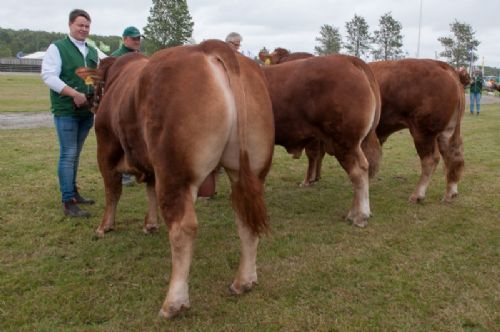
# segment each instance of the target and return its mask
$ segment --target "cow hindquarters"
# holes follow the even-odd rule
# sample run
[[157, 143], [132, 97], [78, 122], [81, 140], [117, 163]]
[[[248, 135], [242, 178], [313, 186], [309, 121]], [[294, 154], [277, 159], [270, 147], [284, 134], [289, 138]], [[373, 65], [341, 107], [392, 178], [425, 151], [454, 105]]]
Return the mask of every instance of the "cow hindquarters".
[[365, 227], [368, 225], [367, 221], [371, 214], [369, 199], [369, 177], [368, 170], [369, 166], [366, 158], [359, 145], [358, 147], [342, 156], [342, 158], [337, 157], [341, 165], [348, 174], [353, 186], [354, 192], [354, 198], [349, 212], [347, 216], [348, 220], [352, 221], [353, 225], [360, 227]]

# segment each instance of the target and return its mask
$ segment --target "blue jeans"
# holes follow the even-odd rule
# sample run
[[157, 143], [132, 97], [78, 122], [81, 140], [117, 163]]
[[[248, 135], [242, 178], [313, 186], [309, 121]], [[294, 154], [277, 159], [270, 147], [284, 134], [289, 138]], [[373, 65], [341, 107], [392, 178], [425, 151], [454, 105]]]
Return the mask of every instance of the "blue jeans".
[[479, 93], [470, 93], [470, 113], [473, 114], [474, 112], [474, 102], [476, 105], [476, 109], [477, 113], [480, 113], [480, 104], [481, 94]]
[[75, 197], [76, 189], [76, 180], [80, 154], [85, 140], [94, 122], [94, 115], [85, 117], [67, 116], [54, 116], [55, 127], [57, 132], [60, 149], [60, 155], [58, 165], [58, 170], [59, 184], [62, 197], [62, 202], [66, 202]]

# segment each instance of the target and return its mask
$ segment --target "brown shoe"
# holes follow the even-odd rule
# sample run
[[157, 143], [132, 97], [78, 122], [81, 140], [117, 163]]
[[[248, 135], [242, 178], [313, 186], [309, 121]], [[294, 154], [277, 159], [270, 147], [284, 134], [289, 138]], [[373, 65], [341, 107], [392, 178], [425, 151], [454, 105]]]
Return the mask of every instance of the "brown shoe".
[[75, 198], [70, 201], [66, 202], [63, 203], [63, 210], [65, 215], [71, 217], [76, 217], [87, 218], [91, 216], [91, 214], [90, 213], [79, 208], [79, 207]]

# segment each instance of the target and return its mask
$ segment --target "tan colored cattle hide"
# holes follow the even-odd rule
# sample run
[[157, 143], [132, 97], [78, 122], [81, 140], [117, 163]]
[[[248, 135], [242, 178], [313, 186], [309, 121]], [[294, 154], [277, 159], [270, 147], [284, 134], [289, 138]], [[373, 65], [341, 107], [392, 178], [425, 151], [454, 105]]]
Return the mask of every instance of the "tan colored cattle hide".
[[133, 173], [140, 182], [146, 182], [150, 208], [145, 219], [144, 231], [149, 232], [157, 228], [157, 207], [168, 226], [172, 258], [172, 270], [168, 293], [160, 312], [162, 316], [170, 318], [189, 308], [188, 279], [198, 222], [194, 206], [199, 187], [210, 172], [219, 165], [225, 168], [231, 182], [231, 196], [236, 215], [237, 230], [241, 240], [241, 257], [239, 269], [230, 288], [236, 295], [247, 291], [257, 282], [256, 255], [259, 236], [268, 230], [268, 219], [263, 194], [264, 180], [270, 168], [274, 143], [274, 130], [271, 103], [264, 78], [257, 64], [231, 50], [225, 42], [210, 40], [195, 46], [184, 46], [166, 49], [156, 53], [149, 59], [136, 53], [125, 55], [117, 59], [106, 59], [101, 63], [96, 82], [105, 82], [96, 86], [96, 94], [102, 96], [95, 117], [98, 161], [106, 192], [106, 209], [97, 233], [101, 237], [114, 226], [116, 208], [121, 192], [121, 172]]

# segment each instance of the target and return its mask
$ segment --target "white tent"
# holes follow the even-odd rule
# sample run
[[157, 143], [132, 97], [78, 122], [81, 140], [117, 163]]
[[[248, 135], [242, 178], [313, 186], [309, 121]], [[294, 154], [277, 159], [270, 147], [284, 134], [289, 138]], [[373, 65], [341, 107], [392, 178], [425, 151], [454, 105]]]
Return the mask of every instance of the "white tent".
[[22, 59], [43, 59], [45, 52], [41, 51], [37, 51], [39, 52], [32, 53], [22, 57]]

